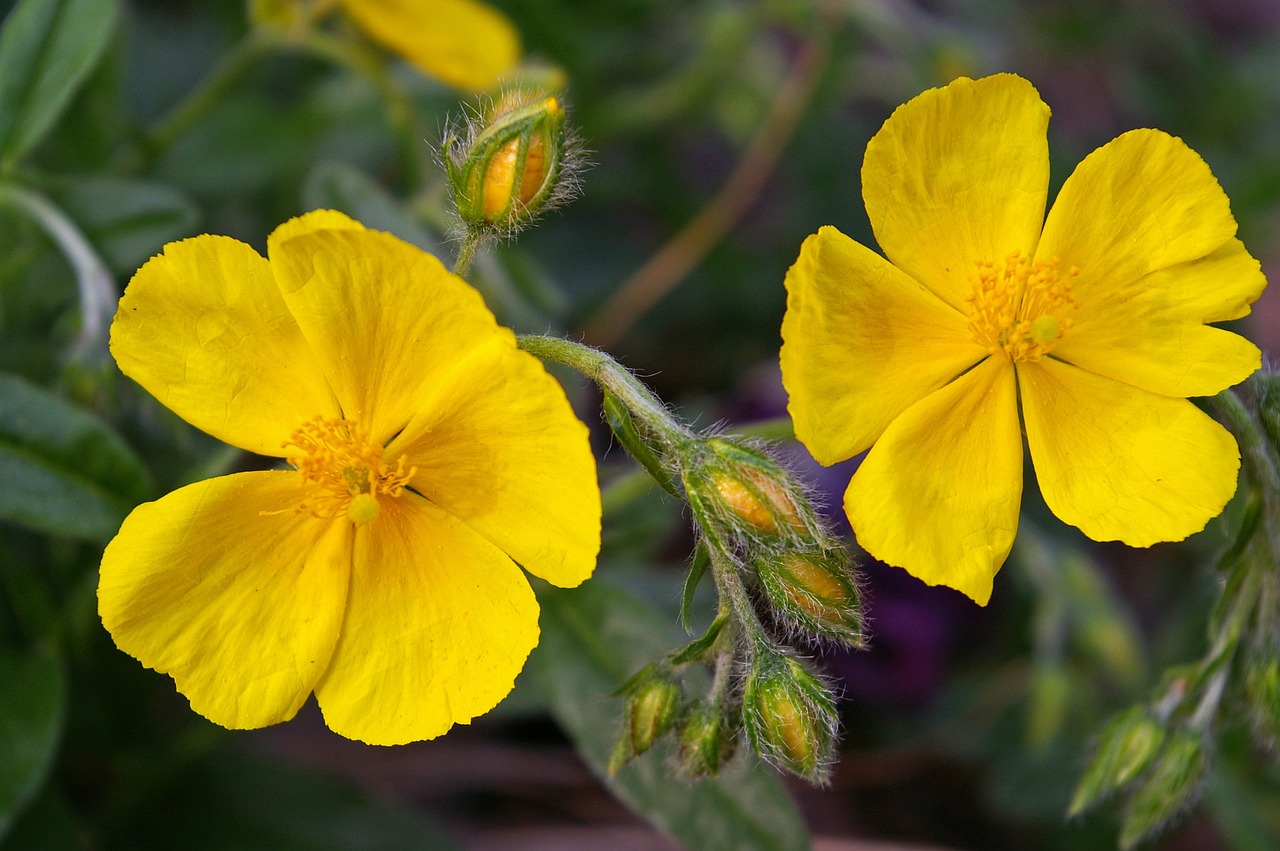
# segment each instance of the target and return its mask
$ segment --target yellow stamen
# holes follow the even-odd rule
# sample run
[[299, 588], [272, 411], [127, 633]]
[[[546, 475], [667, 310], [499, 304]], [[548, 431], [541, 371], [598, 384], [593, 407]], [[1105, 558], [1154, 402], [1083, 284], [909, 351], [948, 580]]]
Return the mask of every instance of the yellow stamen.
[[969, 325], [974, 340], [994, 354], [1002, 354], [1014, 362], [1036, 361], [1051, 351], [1054, 346], [1074, 324], [1070, 314], [1079, 309], [1079, 303], [1071, 296], [1070, 279], [1078, 274], [1078, 269], [1071, 267], [1064, 277], [1059, 271], [1059, 258], [1031, 262], [1015, 250], [1000, 265], [987, 261], [976, 261], [977, 275], [972, 294], [968, 297]]
[[354, 421], [318, 417], [302, 425], [283, 446], [286, 460], [299, 471], [306, 490], [306, 497], [295, 507], [295, 511], [307, 513], [319, 518], [331, 519], [346, 516], [354, 523], [362, 525], [373, 522], [380, 514], [382, 498], [398, 498], [416, 473], [416, 467], [406, 468], [406, 456], [401, 456], [393, 467], [384, 461], [383, 448], [371, 441], [368, 431]]

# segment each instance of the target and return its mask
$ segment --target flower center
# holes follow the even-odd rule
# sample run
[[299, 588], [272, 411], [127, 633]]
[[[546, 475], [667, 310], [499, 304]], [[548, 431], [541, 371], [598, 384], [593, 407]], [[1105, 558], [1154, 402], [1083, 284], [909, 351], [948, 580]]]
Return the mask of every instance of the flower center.
[[370, 440], [369, 432], [354, 421], [317, 417], [298, 428], [284, 444], [286, 460], [298, 470], [307, 489], [307, 497], [294, 509], [321, 518], [332, 519], [346, 515], [352, 522], [362, 525], [372, 522], [380, 514], [380, 498], [395, 498], [400, 496], [416, 471], [415, 467], [406, 468], [406, 456], [401, 456], [393, 467], [385, 463], [383, 448]]
[[1002, 354], [1015, 363], [1038, 360], [1049, 352], [1073, 324], [1071, 315], [1080, 305], [1070, 294], [1070, 279], [1078, 274], [1078, 269], [1071, 267], [1064, 276], [1059, 272], [1060, 259], [1031, 262], [1016, 250], [1006, 257], [1002, 264], [976, 260], [977, 276], [972, 293], [966, 300], [969, 306], [968, 325], [975, 341], [993, 354]]

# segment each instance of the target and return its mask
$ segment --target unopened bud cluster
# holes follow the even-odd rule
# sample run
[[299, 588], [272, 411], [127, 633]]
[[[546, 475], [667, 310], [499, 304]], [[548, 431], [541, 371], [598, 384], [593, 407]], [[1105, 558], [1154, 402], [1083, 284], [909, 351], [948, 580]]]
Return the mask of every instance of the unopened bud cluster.
[[544, 212], [570, 199], [576, 188], [575, 174], [580, 159], [572, 134], [566, 131], [564, 104], [558, 97], [539, 91], [515, 90], [504, 94], [464, 124], [450, 128], [443, 143], [444, 161], [458, 215], [469, 236], [511, 236]]
[[[776, 766], [818, 783], [826, 780], [834, 757], [838, 720], [833, 690], [804, 656], [803, 649], [821, 640], [860, 648], [864, 643], [860, 600], [851, 560], [800, 484], [766, 450], [742, 438], [697, 433], [680, 423], [647, 387], [605, 353], [555, 337], [521, 337], [524, 351], [573, 367], [593, 379], [603, 391], [603, 415], [618, 441], [664, 490], [687, 502], [696, 524], [696, 543], [681, 602], [681, 621], [691, 635], [695, 593], [703, 579], [710, 575], [718, 601], [714, 617], [702, 634], [636, 673], [618, 692], [625, 698], [625, 717], [609, 768], [614, 773], [667, 737], [677, 770], [690, 779], [718, 774], [744, 741], [751, 752]], [[705, 667], [710, 673], [709, 687], [701, 676]]]
[[[685, 623], [694, 587], [709, 572], [720, 596], [719, 616], [705, 634], [669, 656], [658, 668], [646, 669], [627, 687], [626, 725], [610, 766], [614, 772], [668, 731], [674, 733], [676, 767], [687, 777], [714, 776], [733, 755], [740, 737], [752, 753], [782, 769], [819, 783], [827, 778], [837, 742], [838, 715], [832, 689], [795, 647], [823, 639], [859, 648], [864, 643], [860, 599], [848, 555], [813, 508], [802, 486], [765, 451], [742, 439], [693, 436], [665, 447], [644, 434], [617, 401], [606, 396], [605, 415], [621, 442], [669, 489], [686, 497], [699, 527], [698, 551], [685, 591]], [[673, 671], [695, 661], [713, 668], [713, 685], [706, 695], [672, 697]]]

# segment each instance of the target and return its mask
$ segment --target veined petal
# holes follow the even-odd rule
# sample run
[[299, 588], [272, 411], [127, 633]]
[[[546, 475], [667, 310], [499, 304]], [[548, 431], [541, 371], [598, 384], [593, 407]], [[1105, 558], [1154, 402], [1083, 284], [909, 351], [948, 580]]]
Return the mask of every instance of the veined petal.
[[944, 87], [927, 91], [898, 108], [868, 144], [862, 169], [863, 196], [877, 241], [889, 260], [962, 312], [976, 280], [975, 261], [1000, 263], [1015, 250], [1031, 256], [1043, 223], [1049, 173], [1046, 132], [1050, 111], [1029, 81], [1008, 73], [975, 80], [961, 78]]
[[1267, 284], [1258, 263], [1235, 238], [1207, 257], [1159, 269], [1130, 283], [1095, 291], [1084, 314], [1054, 348], [1054, 356], [1100, 375], [1110, 377], [1162, 395], [1180, 397], [1212, 395], [1239, 382], [1261, 366], [1261, 353], [1255, 345], [1239, 335], [1202, 323], [1243, 317]]
[[244, 473], [195, 483], [133, 510], [103, 554], [98, 591], [99, 613], [118, 647], [151, 668], [169, 674], [196, 712], [227, 728], [256, 728], [287, 720], [297, 712], [325, 670], [339, 635], [351, 564], [351, 524], [326, 522], [291, 510], [300, 498], [296, 473], [277, 471]]
[[386, 443], [421, 409], [423, 389], [442, 383], [469, 351], [509, 331], [500, 328], [477, 291], [446, 270], [435, 257], [388, 234], [366, 229], [313, 230], [272, 245], [271, 261], [286, 302], [312, 347], [319, 371], [328, 376], [346, 418], [360, 421], [377, 443]]
[[343, 0], [346, 13], [369, 35], [431, 76], [462, 90], [481, 91], [493, 88], [520, 58], [519, 33], [504, 15], [492, 7], [474, 0]]
[[204, 235], [170, 244], [137, 271], [123, 295], [111, 331], [111, 351], [121, 369], [189, 423], [228, 443], [259, 454], [280, 456], [282, 444], [302, 421], [318, 415], [335, 416], [338, 406], [322, 372], [313, 365], [314, 355], [282, 299], [267, 261], [248, 245], [226, 237]]
[[845, 508], [860, 545], [879, 560], [905, 569], [928, 584], [953, 587], [983, 606], [989, 600], [995, 575], [1011, 550], [1017, 528], [1022, 488], [1022, 445], [1017, 413], [1016, 384], [1009, 360], [991, 357], [956, 380], [918, 402], [893, 421], [862, 462], [845, 495]]
[[476, 349], [419, 399], [420, 413], [386, 449], [388, 459], [405, 455], [417, 472], [410, 486], [504, 551], [531, 573], [562, 587], [576, 586], [592, 574], [600, 544], [601, 503], [595, 463], [585, 426], [577, 419], [560, 386], [535, 357], [516, 348], [513, 336], [507, 333]]
[[[1131, 298], [1145, 277], [1153, 272], [1204, 258], [1219, 250], [1235, 236], [1236, 226], [1227, 197], [1202, 158], [1177, 138], [1157, 130], [1141, 129], [1123, 134], [1085, 157], [1065, 183], [1047, 218], [1037, 255], [1038, 259], [1060, 258], [1063, 270], [1075, 266], [1079, 273], [1071, 280], [1072, 294], [1081, 303], [1074, 320], [1078, 324], [1103, 322], [1112, 303]], [[1196, 323], [1237, 312], [1256, 282], [1251, 274], [1246, 281], [1226, 282], [1194, 268], [1176, 276], [1171, 287], [1159, 289], [1151, 298], [1162, 297], [1174, 303], [1164, 310]]]
[[781, 369], [797, 437], [822, 464], [841, 461], [868, 448], [903, 410], [945, 384], [987, 355], [973, 340], [963, 316], [905, 273], [832, 227], [824, 227], [807, 239], [785, 279], [789, 299], [782, 326]]
[[362, 231], [368, 230], [363, 224], [341, 212], [327, 209], [317, 209], [291, 219], [276, 227], [268, 237], [268, 257], [275, 256], [276, 246], [290, 239], [317, 231], [346, 229]]
[[1220, 513], [1236, 488], [1240, 452], [1231, 434], [1188, 401], [1155, 394], [1049, 359], [1018, 365], [1027, 438], [1041, 491], [1052, 512], [1096, 541], [1119, 540], [1131, 546], [1145, 547], [1160, 541], [1178, 541], [1202, 529], [1210, 519]]
[[409, 492], [399, 499], [387, 500], [378, 519], [357, 531], [350, 599], [338, 647], [316, 694], [327, 724], [339, 734], [373, 744], [396, 744], [432, 738], [493, 708], [509, 691], [539, 635], [537, 602], [524, 575], [503, 553], [438, 507]]

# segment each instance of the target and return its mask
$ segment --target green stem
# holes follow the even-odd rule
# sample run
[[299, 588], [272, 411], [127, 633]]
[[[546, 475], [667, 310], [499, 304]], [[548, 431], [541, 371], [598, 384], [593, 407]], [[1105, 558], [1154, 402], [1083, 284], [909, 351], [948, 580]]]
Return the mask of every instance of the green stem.
[[469, 276], [473, 263], [481, 246], [485, 240], [484, 236], [473, 231], [468, 230], [459, 249], [453, 268], [453, 273], [465, 279]]
[[146, 155], [148, 162], [153, 161], [193, 126], [200, 122], [242, 79], [253, 66], [273, 50], [286, 44], [277, 33], [266, 29], [253, 29], [224, 56], [199, 86], [150, 129], [146, 135]]
[[734, 433], [739, 436], [763, 439], [763, 440], [784, 442], [796, 440], [793, 422], [789, 416], [784, 415], [778, 417], [734, 426]]
[[388, 119], [395, 140], [404, 174], [404, 183], [415, 191], [423, 186], [427, 171], [425, 133], [417, 121], [412, 102], [387, 71], [387, 65], [382, 56], [351, 40], [333, 37], [324, 33], [312, 30], [296, 43], [299, 48], [347, 68], [366, 79], [372, 84], [387, 107]]
[[273, 51], [298, 50], [347, 68], [370, 82], [386, 105], [388, 118], [407, 185], [416, 189], [421, 186], [426, 172], [424, 134], [418, 125], [412, 103], [387, 72], [386, 63], [378, 56], [347, 39], [336, 38], [318, 30], [308, 29], [298, 33], [285, 33], [267, 28], [257, 28], [250, 31], [218, 64], [197, 89], [154, 126], [147, 135], [146, 162], [152, 162], [193, 126], [200, 122], [243, 78], [252, 67]]
[[52, 239], [73, 269], [77, 283], [81, 313], [81, 328], [71, 357], [77, 360], [106, 352], [108, 330], [119, 296], [113, 277], [93, 247], [74, 222], [63, 211], [42, 195], [11, 184], [0, 184], [0, 205], [8, 205], [25, 213]]
[[649, 433], [672, 450], [688, 449], [697, 439], [696, 435], [672, 416], [662, 402], [647, 387], [607, 354], [597, 349], [556, 337], [537, 335], [523, 335], [518, 338], [519, 347], [544, 360], [561, 364], [581, 373], [616, 396]]

